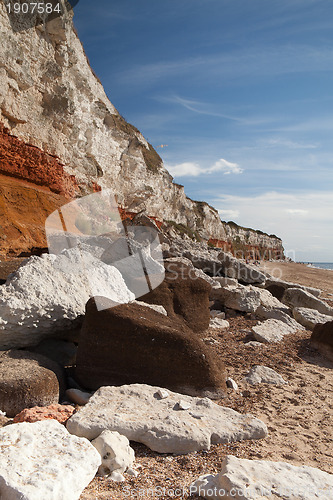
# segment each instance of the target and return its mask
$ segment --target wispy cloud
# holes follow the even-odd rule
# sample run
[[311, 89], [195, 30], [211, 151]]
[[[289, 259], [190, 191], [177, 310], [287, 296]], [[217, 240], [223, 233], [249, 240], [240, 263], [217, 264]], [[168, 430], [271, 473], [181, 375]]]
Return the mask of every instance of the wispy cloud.
[[[209, 200], [219, 211], [222, 220], [230, 220], [230, 213], [234, 213], [233, 220], [246, 227], [259, 228], [264, 231], [276, 234], [282, 238], [286, 249], [296, 251], [296, 259], [303, 260], [324, 259], [321, 261], [333, 262], [333, 231], [327, 231], [327, 227], [331, 226], [333, 222], [333, 191], [307, 191], [291, 193], [282, 193], [270, 191], [257, 196], [238, 196], [226, 195]], [[313, 247], [315, 238], [317, 247]], [[321, 235], [319, 239], [317, 234]]]
[[188, 176], [197, 177], [197, 176], [219, 172], [223, 173], [225, 175], [236, 174], [240, 174], [244, 171], [237, 163], [233, 163], [221, 158], [212, 165], [206, 168], [201, 166], [197, 163], [191, 162], [186, 162], [175, 165], [165, 165], [168, 171], [175, 177], [183, 177]]
[[[156, 97], [155, 99], [162, 102], [177, 104], [186, 109], [194, 113], [204, 115], [222, 118], [236, 122], [246, 125], [260, 125], [270, 123], [272, 123], [277, 120], [277, 117], [267, 116], [263, 117], [261, 116], [257, 116], [249, 118], [219, 111], [216, 108], [216, 103], [212, 104], [203, 101], [192, 99], [184, 98], [174, 94], [170, 96]], [[282, 119], [282, 116], [278, 118]]]
[[208, 83], [212, 79], [221, 83], [233, 79], [270, 77], [278, 75], [327, 71], [331, 66], [333, 55], [333, 47], [318, 48], [302, 44], [289, 44], [287, 45], [277, 45], [264, 48], [260, 46], [254, 46], [244, 49], [226, 53], [215, 54], [207, 57], [200, 56], [177, 60], [151, 63], [137, 66], [125, 70], [117, 76], [122, 82], [135, 81], [136, 85], [150, 86], [162, 80], [172, 77], [189, 77], [204, 80]]

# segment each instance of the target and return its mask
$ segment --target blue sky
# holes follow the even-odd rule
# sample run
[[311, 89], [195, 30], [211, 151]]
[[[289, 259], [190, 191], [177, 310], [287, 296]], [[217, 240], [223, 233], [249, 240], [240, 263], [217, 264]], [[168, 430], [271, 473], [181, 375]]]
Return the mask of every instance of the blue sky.
[[92, 66], [100, 78], [111, 101], [127, 120], [137, 126], [162, 157], [166, 166], [177, 182], [183, 184], [188, 195], [194, 199], [207, 201], [219, 210], [222, 220], [233, 220], [239, 224], [279, 235], [289, 255], [299, 260], [333, 262], [333, 2], [328, 0], [176, 0], [157, 1], [112, 0], [81, 0], [75, 8], [74, 22]]

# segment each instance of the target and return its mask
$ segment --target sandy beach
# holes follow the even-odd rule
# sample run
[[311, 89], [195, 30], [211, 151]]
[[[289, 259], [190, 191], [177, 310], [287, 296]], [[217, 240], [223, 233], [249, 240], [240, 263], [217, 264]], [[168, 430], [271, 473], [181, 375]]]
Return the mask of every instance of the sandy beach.
[[276, 262], [262, 262], [259, 267], [273, 276], [289, 282], [294, 282], [303, 285], [321, 289], [324, 293], [321, 295], [324, 297], [329, 297], [329, 294], [333, 294], [333, 271], [309, 267], [305, 264], [292, 262], [274, 261]]

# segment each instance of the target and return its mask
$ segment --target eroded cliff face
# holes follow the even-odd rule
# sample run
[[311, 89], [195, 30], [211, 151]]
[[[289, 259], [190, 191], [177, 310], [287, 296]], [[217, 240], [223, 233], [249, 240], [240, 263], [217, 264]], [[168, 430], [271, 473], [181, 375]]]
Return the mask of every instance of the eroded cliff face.
[[[197, 203], [186, 197], [183, 187], [172, 182], [172, 178], [163, 165], [162, 160], [137, 129], [125, 121], [107, 98], [102, 85], [92, 71], [73, 26], [71, 14], [67, 13], [43, 26], [16, 33], [12, 31], [3, 2], [0, 2], [0, 34], [1, 38], [0, 59], [0, 163], [1, 174], [27, 182], [33, 190], [39, 190], [68, 198], [86, 194], [104, 188], [112, 188], [121, 207], [130, 212], [144, 211], [160, 220], [168, 220], [185, 226], [207, 240], [230, 243], [233, 250], [235, 237], [243, 237], [240, 231], [221, 222], [217, 211], [205, 203]], [[257, 233], [255, 237], [251, 234], [251, 245], [254, 238], [256, 245], [282, 249], [281, 240]], [[35, 240], [43, 238], [38, 235]]]

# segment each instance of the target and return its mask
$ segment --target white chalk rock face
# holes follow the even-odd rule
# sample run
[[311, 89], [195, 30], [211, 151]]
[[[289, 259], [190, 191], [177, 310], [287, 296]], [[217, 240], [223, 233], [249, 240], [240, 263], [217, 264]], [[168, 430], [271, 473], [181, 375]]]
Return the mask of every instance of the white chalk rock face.
[[296, 321], [302, 325], [309, 330], [313, 330], [316, 324], [323, 324], [327, 322], [332, 321], [332, 316], [320, 313], [313, 309], [299, 307], [293, 309], [293, 315]]
[[253, 367], [250, 371], [245, 377], [246, 381], [252, 385], [263, 383], [273, 384], [278, 385], [283, 385], [288, 383], [277, 372], [270, 368], [265, 366], [260, 366], [258, 365]]
[[68, 250], [58, 256], [45, 254], [41, 257], [31, 257], [7, 280], [6, 284], [0, 287], [0, 349], [7, 349], [15, 347], [23, 347], [37, 344], [43, 339], [70, 328], [74, 320], [85, 313], [85, 304], [93, 295], [106, 296], [117, 302], [125, 303], [135, 299], [134, 294], [129, 291], [119, 271], [113, 267], [105, 264], [88, 253], [80, 253], [78, 249]]
[[329, 500], [333, 499], [333, 475], [329, 474], [318, 469], [306, 466], [297, 467], [284, 462], [276, 462], [240, 459], [233, 456], [228, 456], [224, 459], [220, 474], [202, 476], [190, 486], [190, 492], [208, 500], [224, 500], [228, 498], [234, 498], [240, 500], [279, 500], [283, 499], [302, 500], [312, 500], [316, 499]]
[[85, 406], [71, 418], [67, 421], [67, 429], [73, 434], [93, 439], [106, 429], [119, 432], [130, 440], [143, 443], [151, 449], [160, 453], [175, 453], [182, 454], [200, 450], [208, 450], [212, 444], [224, 443], [249, 439], [260, 439], [267, 435], [266, 425], [260, 420], [249, 415], [243, 415], [229, 408], [221, 407], [207, 398], [192, 397], [168, 391], [169, 395], [165, 400], [160, 398], [162, 388], [139, 384], [132, 384], [119, 387], [103, 387], [98, 390]]
[[129, 440], [125, 436], [121, 435], [117, 432], [106, 430], [101, 433], [99, 437], [93, 440], [91, 443], [101, 455], [102, 463], [98, 471], [100, 475], [107, 475], [115, 471], [121, 474], [134, 464], [135, 458], [134, 450], [130, 446]]
[[78, 500], [82, 492], [94, 477], [101, 462], [100, 455], [89, 441], [69, 434], [63, 425], [54, 420], [47, 420], [34, 423], [24, 423], [14, 424], [0, 429], [0, 498], [7, 500], [39, 500], [43, 499], [56, 500]]
[[267, 319], [266, 321], [259, 323], [255, 326], [252, 329], [255, 339], [260, 342], [267, 343], [273, 343], [282, 341], [285, 335], [288, 335], [295, 332], [295, 328], [279, 320], [273, 319]]

